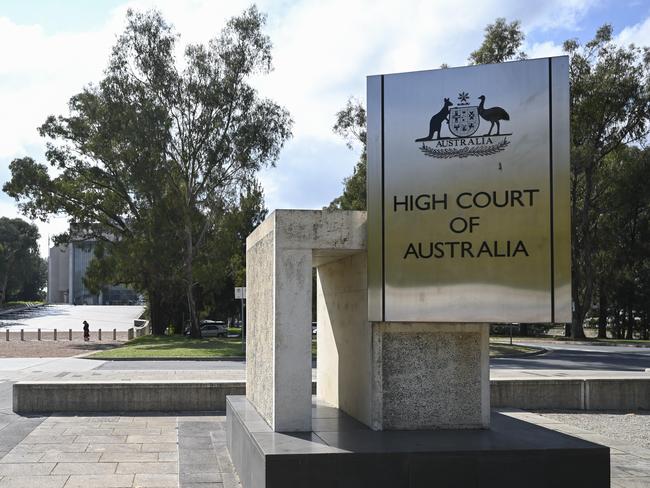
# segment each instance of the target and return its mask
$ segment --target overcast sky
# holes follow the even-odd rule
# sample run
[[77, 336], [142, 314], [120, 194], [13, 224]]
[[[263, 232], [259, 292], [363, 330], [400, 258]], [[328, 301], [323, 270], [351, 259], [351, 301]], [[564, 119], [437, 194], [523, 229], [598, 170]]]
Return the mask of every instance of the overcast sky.
[[[261, 173], [267, 208], [321, 208], [341, 193], [343, 178], [351, 174], [359, 149], [351, 151], [331, 130], [336, 113], [351, 95], [364, 101], [366, 75], [438, 68], [443, 62], [451, 66], [465, 65], [470, 52], [481, 44], [484, 27], [498, 17], [521, 20], [526, 39], [524, 49], [531, 58], [561, 54], [561, 44], [566, 38], [591, 39], [597, 27], [606, 22], [612, 23], [619, 42], [650, 46], [650, 3], [646, 0], [465, 0], [392, 1], [372, 0], [260, 0], [256, 5], [269, 16], [266, 30], [273, 43], [274, 71], [258, 84], [260, 91], [289, 109], [294, 120], [294, 136], [283, 151], [276, 167]], [[126, 9], [158, 8], [175, 27], [183, 44], [207, 41], [218, 33], [226, 19], [243, 11], [251, 2], [238, 0], [1, 0], [0, 9], [0, 188], [9, 177], [8, 165], [13, 158], [27, 156], [44, 162], [44, 143], [35, 130], [51, 114], [66, 113], [66, 101], [86, 84], [100, 80], [113, 42], [123, 27]], [[47, 238], [67, 228], [66, 218], [60, 217], [38, 224], [41, 231], [41, 253], [46, 256]], [[11, 217], [19, 215], [13, 200], [0, 191], [0, 215]]]

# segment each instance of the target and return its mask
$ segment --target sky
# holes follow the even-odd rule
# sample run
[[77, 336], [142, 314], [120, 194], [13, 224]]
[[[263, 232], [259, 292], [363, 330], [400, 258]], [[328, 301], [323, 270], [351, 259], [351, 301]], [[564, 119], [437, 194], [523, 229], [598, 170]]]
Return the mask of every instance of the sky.
[[[467, 64], [468, 55], [481, 44], [485, 26], [499, 17], [521, 21], [526, 38], [523, 48], [530, 58], [562, 55], [561, 42], [572, 37], [586, 43], [603, 23], [612, 23], [618, 43], [650, 46], [650, 0], [640, 0], [479, 0], [258, 0], [257, 7], [268, 15], [266, 30], [273, 44], [274, 71], [254, 82], [261, 94], [288, 108], [294, 121], [293, 137], [285, 146], [275, 167], [260, 172], [268, 210], [283, 208], [320, 209], [342, 192], [342, 180], [351, 174], [359, 155], [359, 148], [347, 149], [345, 141], [331, 131], [337, 113], [351, 96], [364, 103], [366, 75], [440, 68], [442, 62], [454, 67]], [[45, 141], [36, 131], [49, 115], [67, 114], [67, 101], [85, 86], [100, 81], [117, 35], [123, 30], [127, 8], [138, 10], [159, 9], [180, 35], [180, 48], [189, 43], [204, 43], [217, 35], [227, 20], [252, 4], [245, 0], [0, 0], [0, 187], [10, 178], [9, 163], [15, 158], [27, 156], [45, 163]], [[67, 229], [66, 216], [55, 216], [47, 222], [39, 222], [41, 255], [47, 256], [48, 238]], [[15, 201], [0, 191], [0, 216], [20, 216]]]

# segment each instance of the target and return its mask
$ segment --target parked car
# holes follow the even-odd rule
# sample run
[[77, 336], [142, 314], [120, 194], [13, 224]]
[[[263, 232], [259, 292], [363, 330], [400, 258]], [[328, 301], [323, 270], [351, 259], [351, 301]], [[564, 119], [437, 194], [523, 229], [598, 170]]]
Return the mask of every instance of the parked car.
[[205, 320], [201, 320], [200, 325], [201, 333], [202, 337], [227, 337], [228, 331], [227, 324], [223, 321]]

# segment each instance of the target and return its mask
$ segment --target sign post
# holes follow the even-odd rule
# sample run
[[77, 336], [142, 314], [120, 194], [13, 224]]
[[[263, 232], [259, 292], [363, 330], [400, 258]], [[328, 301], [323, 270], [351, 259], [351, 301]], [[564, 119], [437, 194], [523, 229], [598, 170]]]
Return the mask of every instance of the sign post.
[[244, 308], [244, 302], [246, 298], [246, 287], [235, 287], [234, 291], [235, 295], [235, 299], [239, 299], [241, 307], [240, 314], [240, 319], [242, 342], [242, 351], [246, 352], [245, 351], [245, 346], [246, 336], [245, 331]]

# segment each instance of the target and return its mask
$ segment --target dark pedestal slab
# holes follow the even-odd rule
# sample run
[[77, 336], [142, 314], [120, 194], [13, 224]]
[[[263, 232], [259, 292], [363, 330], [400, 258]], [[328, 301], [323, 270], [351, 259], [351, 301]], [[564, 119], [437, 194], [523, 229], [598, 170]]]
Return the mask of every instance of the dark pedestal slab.
[[609, 448], [496, 413], [492, 415], [492, 428], [485, 430], [392, 431], [376, 432], [335, 408], [319, 404], [312, 406], [312, 433], [274, 433], [244, 396], [228, 396], [227, 401], [227, 425], [228, 447], [244, 488], [358, 488], [362, 487], [419, 488], [543, 488], [610, 488]]

